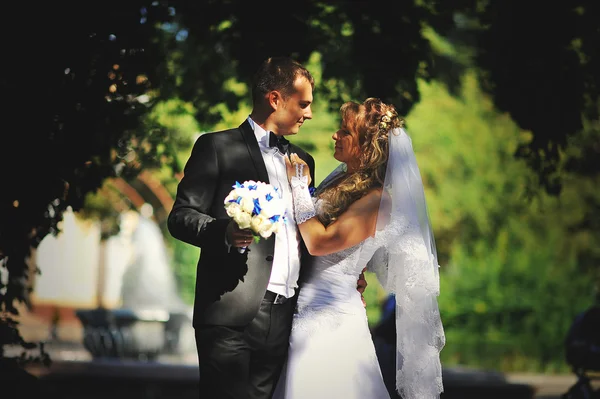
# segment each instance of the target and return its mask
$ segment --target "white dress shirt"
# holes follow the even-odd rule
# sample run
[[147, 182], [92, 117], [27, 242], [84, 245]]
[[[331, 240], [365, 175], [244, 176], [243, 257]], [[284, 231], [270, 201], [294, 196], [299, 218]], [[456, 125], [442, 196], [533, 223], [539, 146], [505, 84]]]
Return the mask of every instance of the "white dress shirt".
[[282, 196], [287, 208], [285, 216], [287, 220], [282, 230], [275, 234], [275, 244], [273, 265], [268, 287], [268, 290], [289, 298], [293, 296], [297, 287], [300, 267], [300, 237], [294, 216], [291, 189], [288, 181], [284, 156], [276, 147], [269, 147], [269, 133], [248, 117], [249, 122], [253, 129], [268, 173], [269, 183], [278, 189]]

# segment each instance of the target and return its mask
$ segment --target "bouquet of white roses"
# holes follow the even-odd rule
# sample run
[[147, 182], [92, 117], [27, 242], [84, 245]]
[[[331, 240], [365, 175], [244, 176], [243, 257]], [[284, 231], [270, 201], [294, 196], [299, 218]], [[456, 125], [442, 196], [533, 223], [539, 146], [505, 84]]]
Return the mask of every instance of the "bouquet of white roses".
[[224, 201], [224, 206], [228, 215], [237, 223], [240, 229], [251, 229], [254, 234], [254, 239], [257, 243], [261, 238], [267, 238], [280, 230], [285, 222], [285, 205], [277, 189], [268, 183], [254, 181], [250, 180], [243, 183], [236, 182], [233, 188]]

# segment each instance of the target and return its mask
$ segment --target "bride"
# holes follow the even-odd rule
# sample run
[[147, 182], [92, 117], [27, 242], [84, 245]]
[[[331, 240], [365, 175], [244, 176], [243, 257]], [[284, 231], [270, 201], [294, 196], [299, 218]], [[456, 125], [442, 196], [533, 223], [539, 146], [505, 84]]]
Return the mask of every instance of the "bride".
[[276, 399], [332, 398], [381, 399], [390, 398], [382, 377], [360, 293], [356, 289], [357, 278], [365, 266], [374, 272], [384, 288], [396, 296], [397, 356], [396, 388], [404, 399], [421, 399], [438, 398], [443, 389], [439, 352], [444, 344], [444, 334], [437, 305], [439, 284], [436, 248], [427, 213], [422, 183], [410, 141], [393, 106], [382, 103], [379, 99], [369, 98], [361, 104], [349, 102], [341, 106], [342, 126], [333, 136], [335, 143], [334, 157], [342, 164], [328, 176], [318, 188], [313, 199], [308, 191], [309, 167], [293, 153], [286, 161], [293, 195], [295, 216], [302, 237], [309, 251], [314, 257], [311, 263], [303, 265], [306, 275], [300, 290], [291, 333], [288, 361], [274, 395]]

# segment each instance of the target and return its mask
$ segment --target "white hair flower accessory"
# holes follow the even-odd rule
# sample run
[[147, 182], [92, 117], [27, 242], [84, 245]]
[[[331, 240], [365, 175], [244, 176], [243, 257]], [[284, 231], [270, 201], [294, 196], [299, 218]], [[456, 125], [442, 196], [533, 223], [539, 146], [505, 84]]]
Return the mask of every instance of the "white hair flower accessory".
[[403, 120], [398, 117], [398, 115], [390, 110], [389, 110], [380, 118], [379, 129], [386, 131], [393, 128], [398, 127], [403, 127]]
[[382, 117], [380, 122], [379, 125], [380, 129], [386, 130], [388, 128], [388, 124], [392, 121], [392, 119], [394, 116], [392, 112], [388, 110]]

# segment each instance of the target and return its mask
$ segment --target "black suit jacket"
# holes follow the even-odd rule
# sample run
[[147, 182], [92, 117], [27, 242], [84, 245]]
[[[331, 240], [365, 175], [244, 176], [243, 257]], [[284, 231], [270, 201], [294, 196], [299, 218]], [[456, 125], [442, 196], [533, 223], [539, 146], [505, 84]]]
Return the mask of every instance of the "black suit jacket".
[[[202, 134], [197, 140], [184, 170], [184, 176], [178, 186], [176, 198], [168, 219], [168, 228], [173, 237], [201, 248], [197, 271], [193, 322], [194, 326], [206, 324], [240, 326], [248, 324], [256, 314], [267, 288], [272, 267], [275, 241], [274, 235], [251, 245], [244, 254], [239, 254], [234, 247], [229, 252], [225, 242], [225, 231], [230, 219], [224, 208], [224, 200], [237, 180], [241, 183], [247, 180], [270, 182], [257, 140], [250, 124], [247, 120], [238, 128]], [[289, 152], [296, 152], [309, 166], [314, 185], [314, 157], [291, 143]], [[309, 256], [302, 242], [302, 257]]]

